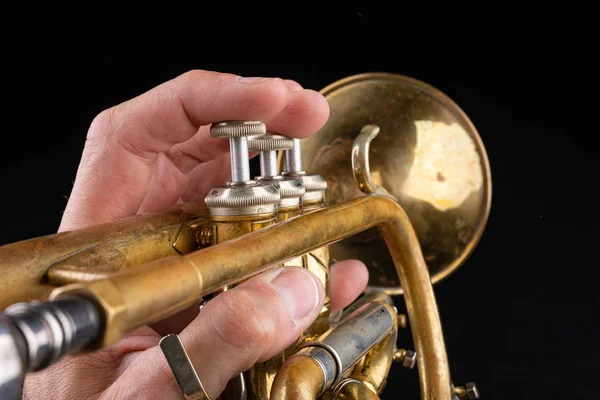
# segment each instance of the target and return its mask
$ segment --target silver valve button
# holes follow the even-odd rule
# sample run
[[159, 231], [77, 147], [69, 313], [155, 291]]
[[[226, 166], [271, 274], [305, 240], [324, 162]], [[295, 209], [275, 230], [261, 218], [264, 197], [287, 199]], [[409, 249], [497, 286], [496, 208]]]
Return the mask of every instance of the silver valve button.
[[241, 183], [251, 181], [250, 172], [248, 148], [248, 137], [253, 137], [265, 135], [267, 133], [265, 124], [261, 121], [222, 121], [224, 122], [215, 123], [211, 126], [210, 133], [211, 137], [216, 138], [229, 138], [230, 147], [231, 169], [231, 183]]
[[248, 147], [250, 151], [257, 151], [260, 155], [260, 176], [255, 177], [256, 180], [263, 183], [275, 184], [278, 188], [281, 196], [280, 207], [284, 207], [299, 206], [301, 197], [305, 194], [306, 190], [299, 179], [286, 179], [278, 172], [277, 151], [282, 150], [293, 149], [293, 140], [285, 136], [274, 134], [268, 134], [263, 136], [249, 138], [248, 143]]
[[279, 176], [277, 164], [277, 151], [292, 149], [294, 145], [293, 140], [285, 136], [273, 134], [269, 134], [265, 136], [253, 137], [248, 140], [248, 147], [250, 151], [255, 151], [260, 152], [260, 173], [262, 178], [270, 178]]
[[223, 186], [214, 187], [205, 198], [205, 202], [212, 215], [253, 215], [276, 212], [281, 198], [277, 186], [267, 183], [259, 183], [251, 179], [250, 174], [248, 139], [252, 137], [260, 137], [266, 134], [266, 127], [263, 121], [225, 121], [216, 123], [211, 126], [210, 135], [214, 138], [229, 138], [231, 158], [231, 181]]
[[312, 201], [325, 199], [324, 198], [327, 187], [327, 181], [319, 175], [311, 174], [307, 174], [302, 167], [302, 159], [300, 139], [293, 139], [293, 148], [285, 150], [286, 170], [282, 175], [286, 178], [295, 178], [300, 180], [306, 191], [303, 201]]

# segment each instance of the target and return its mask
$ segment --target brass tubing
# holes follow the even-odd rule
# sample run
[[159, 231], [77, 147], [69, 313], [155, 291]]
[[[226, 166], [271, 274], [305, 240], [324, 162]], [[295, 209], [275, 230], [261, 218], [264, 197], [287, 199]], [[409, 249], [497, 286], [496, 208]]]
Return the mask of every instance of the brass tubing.
[[[399, 204], [388, 198], [380, 196], [364, 196], [273, 225], [230, 241], [182, 256], [170, 257], [148, 264], [131, 268], [99, 281], [71, 285], [55, 290], [52, 297], [79, 292], [87, 295], [103, 306], [108, 317], [103, 345], [108, 345], [128, 331], [151, 321], [166, 317], [190, 305], [196, 300], [220, 288], [310, 251], [325, 246], [376, 226], [378, 226], [391, 254], [403, 289], [418, 361], [422, 399], [450, 399], [452, 394], [449, 368], [441, 324], [430, 278], [415, 231], [408, 217]], [[111, 310], [121, 311], [115, 325], [110, 318]]]
[[367, 356], [363, 357], [353, 366], [351, 375], [355, 377], [374, 392], [378, 393], [382, 391], [386, 383], [390, 369], [392, 365], [393, 357], [398, 335], [397, 318], [395, 321], [396, 325], [391, 333], [371, 350]]
[[274, 381], [270, 396], [270, 400], [316, 400], [323, 384], [323, 373], [319, 364], [313, 358], [303, 355], [297, 355], [290, 358], [281, 368]]
[[115, 222], [96, 225], [88, 228], [57, 233], [5, 245], [0, 247], [0, 279], [3, 289], [0, 293], [0, 310], [18, 302], [45, 299], [58, 284], [58, 280], [50, 282], [48, 275], [70, 271], [74, 274], [87, 272], [97, 274], [112, 273], [122, 268], [149, 262], [155, 259], [177, 254], [172, 244], [184, 222], [195, 218], [205, 210], [187, 212], [179, 210], [153, 215], [135, 216]]
[[332, 400], [379, 400], [379, 397], [363, 383], [360, 381], [351, 377], [341, 382], [339, 390], [336, 393]]
[[322, 368], [322, 375], [318, 382], [312, 382], [313, 388], [319, 388], [319, 393], [328, 393], [331, 389], [334, 393], [340, 390], [341, 384], [336, 384], [336, 376], [345, 376], [349, 373], [371, 392], [376, 393], [384, 387], [391, 363], [397, 336], [397, 324], [396, 313], [392, 306], [384, 302], [377, 301], [370, 304], [366, 304], [339, 325], [335, 326], [326, 333], [317, 338], [318, 343], [313, 343], [303, 348], [286, 362], [277, 374], [271, 393], [270, 400], [291, 400], [297, 397], [291, 397], [285, 383], [291, 379], [287, 376], [292, 370], [284, 367], [289, 363], [294, 364], [298, 363], [296, 358], [309, 356]]

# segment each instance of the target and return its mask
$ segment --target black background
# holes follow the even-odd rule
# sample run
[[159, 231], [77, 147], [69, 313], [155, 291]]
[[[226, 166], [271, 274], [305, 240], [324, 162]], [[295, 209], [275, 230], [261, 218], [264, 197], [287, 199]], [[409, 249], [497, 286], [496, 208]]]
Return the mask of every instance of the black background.
[[[161, 6], [153, 11], [83, 9], [49, 13], [43, 10], [19, 26], [4, 50], [5, 75], [0, 173], [2, 185], [2, 224], [0, 245], [56, 231], [72, 185], [89, 124], [99, 111], [139, 94], [190, 69], [208, 69], [248, 76], [275, 76], [296, 80], [306, 88], [318, 90], [342, 77], [363, 72], [395, 72], [421, 79], [439, 88], [457, 102], [477, 126], [489, 155], [493, 182], [493, 202], [489, 222], [479, 246], [460, 270], [436, 288], [454, 383], [477, 382], [483, 399], [580, 399], [595, 398], [599, 330], [595, 274], [596, 268], [598, 153], [594, 140], [597, 135], [597, 68], [593, 60], [598, 46], [593, 41], [591, 11], [500, 9], [431, 8], [420, 11], [381, 9], [377, 12], [350, 9], [291, 20], [299, 8], [293, 5], [279, 17], [231, 21], [222, 13], [195, 11], [174, 16], [177, 6]], [[418, 373], [395, 366], [381, 398], [418, 398]], [[399, 338], [401, 345], [411, 346], [407, 331]]]

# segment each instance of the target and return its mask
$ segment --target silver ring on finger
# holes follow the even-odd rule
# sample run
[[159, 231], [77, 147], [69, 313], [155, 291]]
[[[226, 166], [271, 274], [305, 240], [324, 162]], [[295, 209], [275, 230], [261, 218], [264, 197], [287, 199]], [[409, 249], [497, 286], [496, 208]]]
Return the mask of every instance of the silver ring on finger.
[[169, 334], [161, 339], [159, 345], [179, 386], [183, 393], [186, 400], [211, 400], [202, 383], [178, 335], [176, 334]]

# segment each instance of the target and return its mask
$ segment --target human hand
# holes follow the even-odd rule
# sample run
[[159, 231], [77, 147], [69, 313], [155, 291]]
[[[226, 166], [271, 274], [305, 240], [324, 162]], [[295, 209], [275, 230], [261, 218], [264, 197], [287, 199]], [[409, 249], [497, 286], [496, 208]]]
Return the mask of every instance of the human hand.
[[[228, 140], [209, 138], [210, 123], [224, 120], [264, 120], [269, 130], [289, 136], [301, 138], [315, 133], [328, 119], [328, 104], [320, 94], [302, 88], [295, 82], [278, 79], [240, 78], [234, 75], [193, 70], [134, 99], [102, 112], [91, 125], [72, 193], [60, 226], [61, 231], [77, 229], [142, 213], [158, 212], [180, 202], [201, 202], [211, 187], [222, 184], [230, 175]], [[217, 398], [229, 380], [257, 362], [268, 360], [288, 347], [316, 318], [324, 302], [324, 288], [316, 277], [304, 269], [291, 267], [273, 269], [215, 297], [198, 314], [197, 309], [189, 309], [177, 316], [182, 327], [179, 334], [205, 387], [212, 398]], [[126, 399], [137, 398], [184, 399], [158, 345], [162, 334], [149, 327], [143, 327], [131, 332], [113, 346], [92, 353], [66, 357], [48, 369], [28, 375], [24, 387], [24, 399]], [[349, 260], [335, 264], [330, 271], [330, 293], [332, 313], [348, 305], [364, 290], [368, 278], [365, 266], [360, 262]]]
[[[212, 399], [217, 399], [229, 380], [246, 370], [256, 363], [268, 360], [292, 345], [317, 317], [323, 305], [325, 292], [318, 278], [304, 268], [291, 267], [272, 269], [220, 294], [206, 304], [201, 311], [179, 335], [206, 390]], [[40, 400], [85, 399], [104, 400], [139, 399], [184, 400], [183, 395], [158, 345], [161, 337], [155, 330], [146, 326], [133, 331], [112, 346], [90, 353], [66, 357], [45, 370], [27, 375], [22, 398]], [[330, 293], [332, 313], [350, 304], [364, 288], [368, 277], [364, 265], [355, 261], [343, 261], [333, 265], [330, 271]]]
[[211, 187], [222, 184], [230, 179], [229, 139], [213, 139], [209, 133], [211, 123], [226, 120], [263, 120], [269, 130], [292, 137], [301, 138], [314, 134], [326, 122], [329, 115], [329, 106], [323, 96], [313, 90], [305, 90], [296, 82], [274, 78], [242, 78], [235, 75], [206, 71], [190, 71], [135, 98], [100, 113], [91, 124], [73, 189], [61, 222], [60, 231], [80, 228], [137, 214], [161, 211], [178, 202], [202, 202]]

